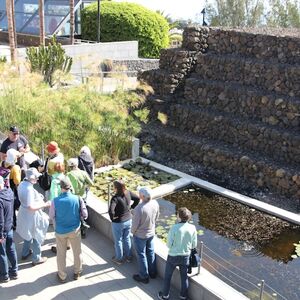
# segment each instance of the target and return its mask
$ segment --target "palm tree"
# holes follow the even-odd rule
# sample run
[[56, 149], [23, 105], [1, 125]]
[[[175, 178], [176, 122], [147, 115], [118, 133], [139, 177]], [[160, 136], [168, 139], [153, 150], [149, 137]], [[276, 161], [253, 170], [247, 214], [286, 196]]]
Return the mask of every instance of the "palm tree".
[[16, 60], [16, 41], [14, 23], [13, 18], [14, 20], [14, 6], [11, 2], [15, 0], [6, 0], [6, 8], [8, 27], [9, 44], [11, 55], [11, 61], [13, 64]]
[[70, 12], [70, 43], [73, 44], [74, 44], [74, 22], [75, 18], [74, 5], [74, 0], [69, 0]]
[[44, 0], [39, 0], [39, 18], [40, 34], [40, 45], [45, 45], [45, 37], [44, 14]]
[[11, 4], [12, 6], [12, 10], [13, 14], [12, 12], [13, 18], [13, 29], [15, 37], [15, 46], [17, 49], [17, 35], [15, 21], [14, 13], [15, 11], [15, 0], [12, 0]]

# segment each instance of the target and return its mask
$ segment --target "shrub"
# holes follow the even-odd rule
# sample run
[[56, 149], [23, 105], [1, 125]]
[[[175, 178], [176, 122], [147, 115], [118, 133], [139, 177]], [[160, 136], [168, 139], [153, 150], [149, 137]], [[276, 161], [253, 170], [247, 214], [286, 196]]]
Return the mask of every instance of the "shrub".
[[56, 71], [62, 71], [63, 73], [67, 73], [70, 71], [72, 64], [72, 58], [66, 55], [65, 52], [60, 43], [57, 43], [54, 36], [48, 46], [41, 45], [37, 48], [35, 47], [31, 47], [26, 49], [27, 59], [29, 61], [30, 65], [31, 72], [36, 72], [40, 73], [43, 77], [45, 82], [47, 82], [50, 86], [54, 85], [55, 81], [53, 76]]
[[[102, 42], [104, 42], [138, 40], [139, 44], [139, 56], [143, 57], [154, 58], [159, 58], [160, 50], [167, 47], [169, 43], [168, 33], [169, 29], [169, 25], [165, 18], [156, 12], [149, 10], [140, 5], [134, 4], [132, 3], [103, 1], [101, 4], [101, 21], [100, 26], [101, 32], [100, 37]], [[93, 3], [82, 10], [81, 20], [82, 24], [82, 38], [88, 40], [96, 40], [97, 36], [97, 3]]]
[[140, 125], [135, 113], [136, 109], [143, 101], [143, 97], [133, 92], [123, 92], [119, 91], [110, 95], [97, 93], [95, 87], [98, 83], [96, 81], [94, 86], [91, 79], [89, 84], [75, 87], [53, 89], [44, 83], [41, 75], [33, 73], [19, 75], [15, 67], [0, 65], [0, 114], [1, 118], [0, 131], [4, 132], [11, 124], [17, 124], [29, 139], [34, 152], [40, 153], [42, 143], [46, 144], [52, 140], [56, 140], [66, 157], [77, 155], [80, 148], [84, 145], [89, 145], [98, 164], [114, 163], [121, 159], [128, 158], [131, 152], [131, 139], [140, 131]]

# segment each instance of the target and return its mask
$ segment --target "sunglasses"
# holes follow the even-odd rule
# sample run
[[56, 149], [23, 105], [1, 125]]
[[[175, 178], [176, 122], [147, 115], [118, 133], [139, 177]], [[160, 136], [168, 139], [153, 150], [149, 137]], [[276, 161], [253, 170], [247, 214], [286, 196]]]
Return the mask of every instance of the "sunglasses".
[[14, 136], [15, 134], [15, 136], [20, 134], [18, 133], [13, 133]]

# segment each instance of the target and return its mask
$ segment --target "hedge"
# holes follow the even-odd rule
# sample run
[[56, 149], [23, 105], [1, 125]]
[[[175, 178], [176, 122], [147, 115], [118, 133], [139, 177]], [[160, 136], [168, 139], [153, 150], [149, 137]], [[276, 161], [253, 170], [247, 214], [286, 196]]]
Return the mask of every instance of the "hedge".
[[[132, 3], [103, 1], [101, 4], [101, 17], [100, 25], [101, 31], [100, 36], [101, 42], [123, 41], [136, 40], [139, 42], [139, 57], [154, 58], [160, 57], [159, 56], [161, 48], [166, 48], [169, 44], [169, 36], [168, 38], [169, 25], [165, 18], [156, 12], [149, 10], [140, 5]], [[97, 40], [97, 3], [93, 3], [82, 10], [81, 16], [82, 32], [82, 38], [88, 40]]]

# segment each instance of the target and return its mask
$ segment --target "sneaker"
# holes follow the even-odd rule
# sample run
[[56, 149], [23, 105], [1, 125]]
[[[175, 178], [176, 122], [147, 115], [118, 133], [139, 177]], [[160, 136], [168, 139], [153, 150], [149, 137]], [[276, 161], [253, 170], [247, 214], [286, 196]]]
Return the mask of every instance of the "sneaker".
[[57, 278], [60, 283], [66, 283], [67, 279], [68, 278], [63, 279], [60, 277], [58, 273], [57, 274]]
[[21, 260], [25, 260], [29, 258], [29, 256], [34, 252], [30, 249], [27, 255], [21, 257]]
[[0, 283], [5, 283], [9, 282], [9, 277], [1, 279], [0, 278]]
[[138, 282], [141, 282], [146, 284], [149, 283], [149, 278], [143, 278], [139, 276], [141, 275], [137, 274], [134, 274], [133, 277], [134, 280]]
[[121, 265], [125, 262], [121, 259], [121, 260], [115, 258], [117, 257], [113, 256], [112, 259], [113, 262], [119, 265]]
[[129, 256], [125, 258], [125, 260], [126, 262], [131, 263], [133, 261], [133, 257], [131, 256]]
[[74, 280], [78, 280], [81, 276], [82, 272], [78, 272], [80, 273], [74, 273], [73, 278]]
[[41, 264], [47, 261], [47, 257], [41, 257], [39, 261], [35, 262], [33, 260], [32, 265], [35, 266]]
[[185, 296], [180, 296], [180, 299], [182, 300], [186, 300], [189, 299]]
[[164, 293], [160, 291], [157, 296], [158, 298], [158, 299], [162, 300], [166, 300], [169, 299], [169, 294], [168, 296], [164, 296], [163, 294]]
[[11, 280], [17, 280], [18, 278], [18, 274], [16, 273], [14, 274], [10, 274], [9, 276]]

